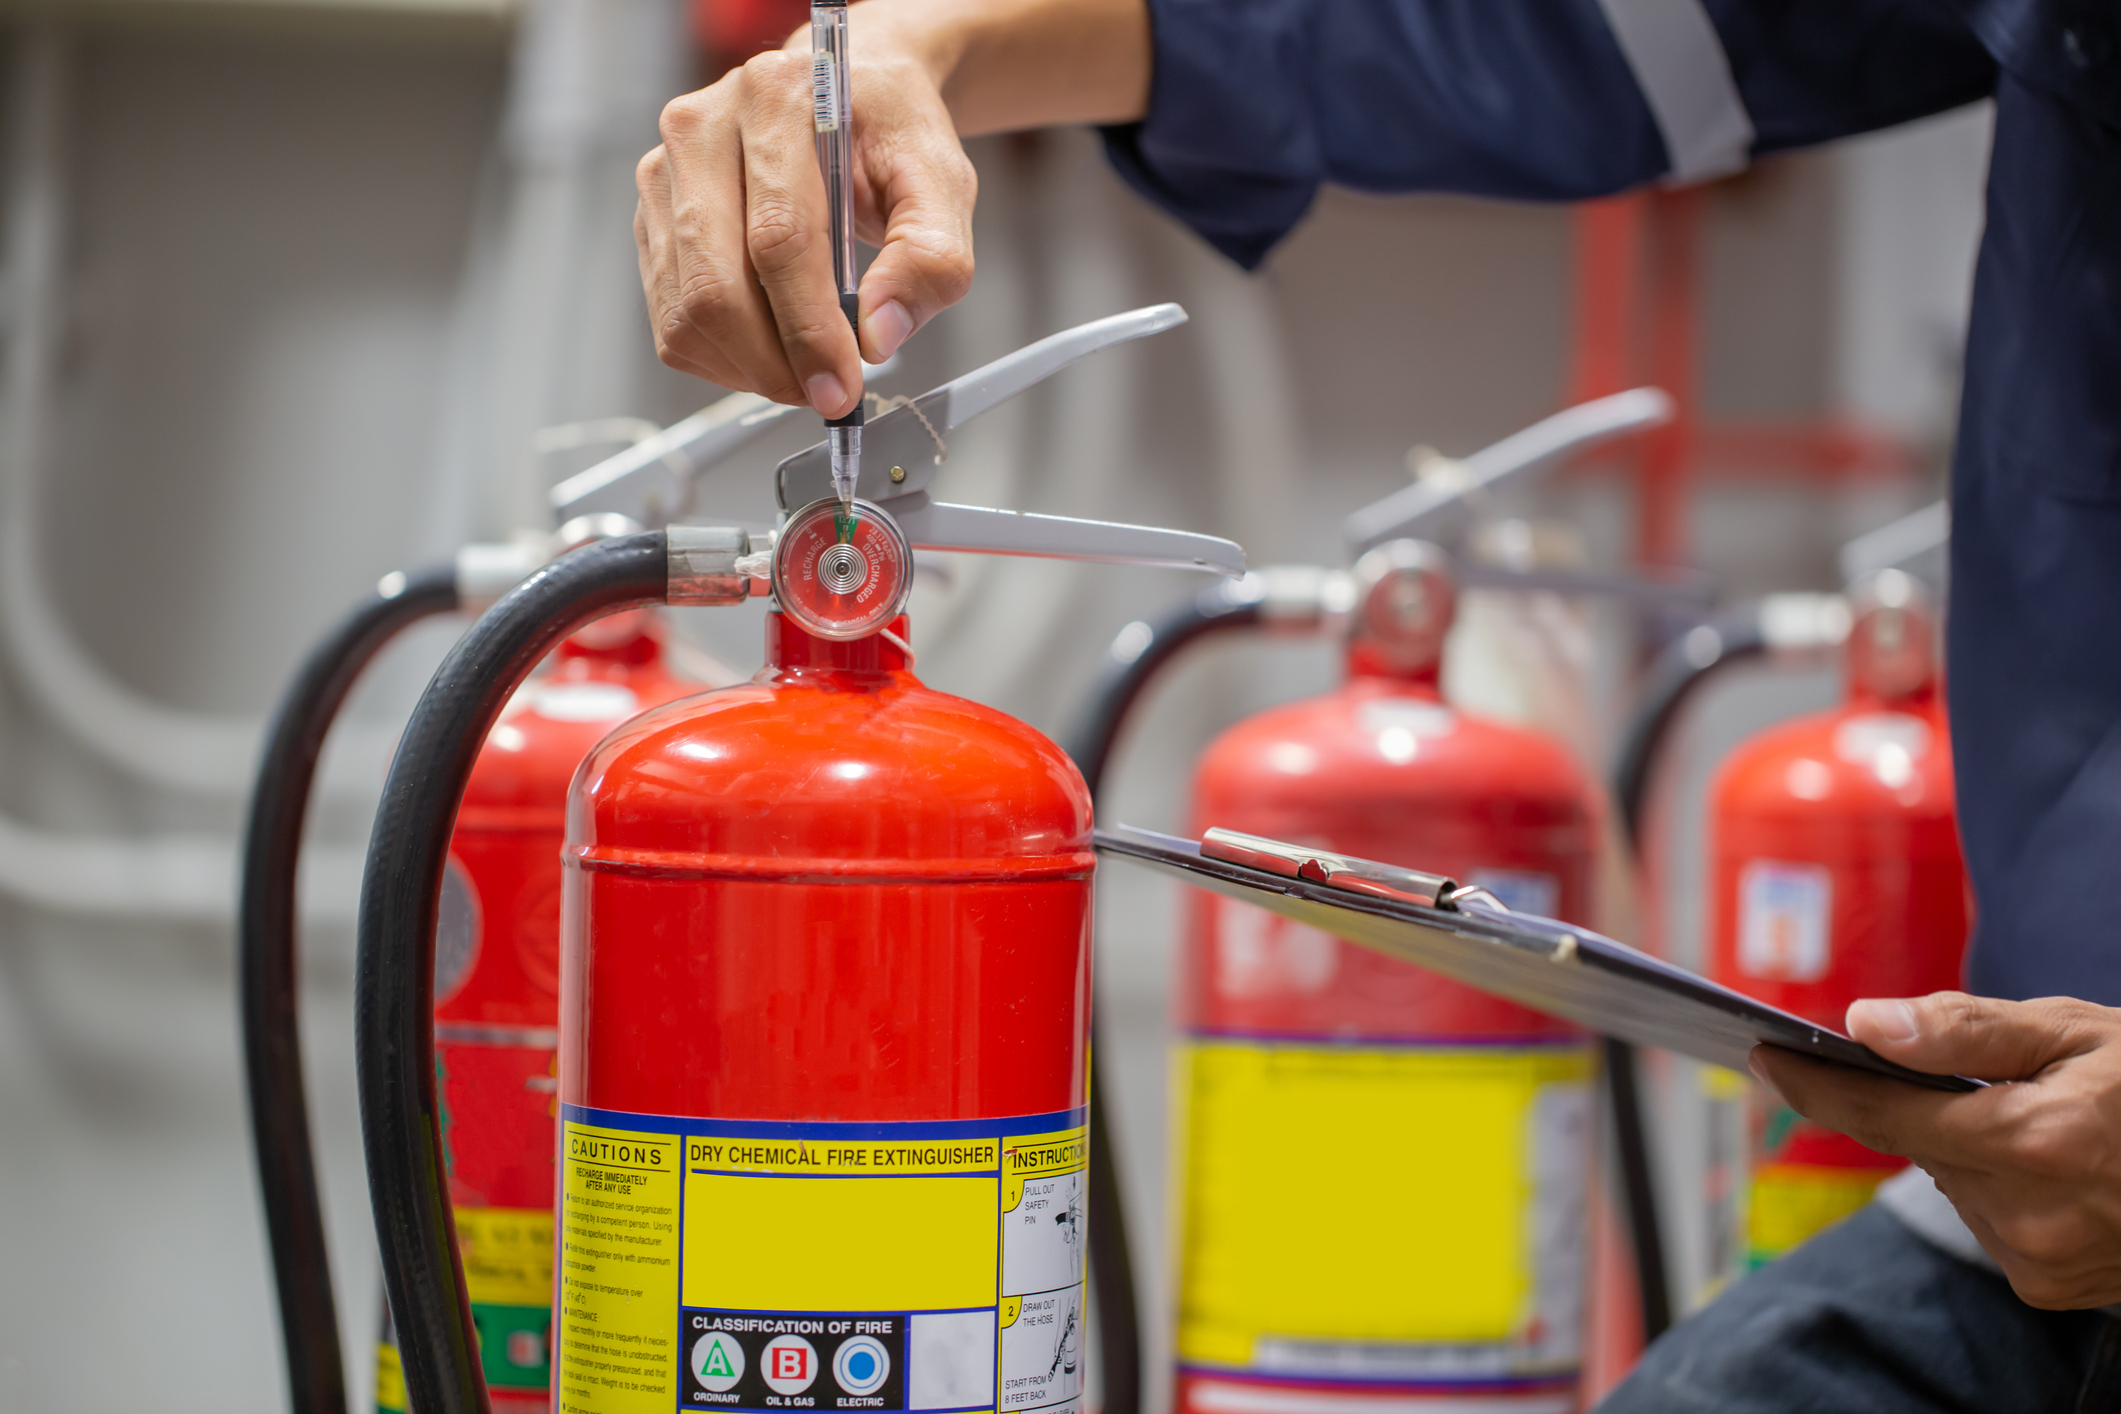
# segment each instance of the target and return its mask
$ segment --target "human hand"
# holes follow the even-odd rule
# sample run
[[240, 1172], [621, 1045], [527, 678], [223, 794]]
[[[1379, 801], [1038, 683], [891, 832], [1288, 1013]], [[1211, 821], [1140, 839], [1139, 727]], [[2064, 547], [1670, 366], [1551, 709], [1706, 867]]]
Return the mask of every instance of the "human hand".
[[1882, 1056], [1926, 1073], [1962, 1075], [1994, 1082], [1976, 1093], [1936, 1093], [1762, 1045], [1752, 1052], [1753, 1069], [1795, 1110], [1880, 1152], [1905, 1156], [1929, 1173], [2022, 1299], [2039, 1308], [2078, 1309], [2121, 1301], [2121, 1011], [2063, 997], [2011, 1003], [1951, 992], [1916, 999], [1858, 1001], [1847, 1012], [1847, 1032]]
[[815, 155], [807, 26], [780, 52], [758, 56], [708, 88], [672, 101], [661, 118], [662, 144], [641, 161], [635, 230], [657, 351], [666, 364], [724, 386], [842, 417], [861, 395], [862, 359], [880, 363], [935, 314], [964, 296], [973, 277], [972, 217], [978, 184], [959, 137], [1061, 123], [1130, 121], [1147, 107], [1152, 40], [1145, 0], [869, 0], [849, 7], [855, 215], [858, 237], [881, 249], [859, 285], [859, 338], [848, 328], [834, 285], [826, 197]]
[[852, 8], [851, 83], [858, 117], [852, 136], [856, 234], [880, 250], [860, 286], [859, 343], [838, 304], [824, 186], [815, 155], [807, 26], [782, 51], [758, 55], [708, 88], [672, 101], [660, 118], [663, 143], [638, 164], [635, 233], [658, 354], [666, 364], [723, 386], [840, 416], [853, 409], [862, 389], [862, 359], [880, 363], [935, 313], [965, 295], [973, 275], [972, 227], [976, 180], [919, 37], [884, 5]]

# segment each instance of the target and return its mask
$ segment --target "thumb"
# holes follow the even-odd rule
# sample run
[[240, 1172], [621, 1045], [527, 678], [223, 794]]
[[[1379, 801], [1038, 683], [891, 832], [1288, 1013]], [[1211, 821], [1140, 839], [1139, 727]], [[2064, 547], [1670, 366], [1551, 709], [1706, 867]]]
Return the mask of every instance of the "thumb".
[[893, 162], [889, 178], [878, 195], [885, 229], [878, 254], [863, 277], [860, 296], [860, 333], [863, 357], [874, 364], [893, 355], [909, 335], [968, 293], [974, 273], [972, 218], [978, 180], [953, 133], [932, 130]]
[[1862, 999], [1850, 1005], [1845, 1020], [1849, 1035], [1886, 1058], [1931, 1074], [1956, 1074], [1997, 1081], [2027, 1079], [2055, 1061], [2088, 1049], [2097, 1042], [2085, 1035], [2075, 1008], [2065, 1000], [2013, 1002], [1942, 991], [1919, 999]]

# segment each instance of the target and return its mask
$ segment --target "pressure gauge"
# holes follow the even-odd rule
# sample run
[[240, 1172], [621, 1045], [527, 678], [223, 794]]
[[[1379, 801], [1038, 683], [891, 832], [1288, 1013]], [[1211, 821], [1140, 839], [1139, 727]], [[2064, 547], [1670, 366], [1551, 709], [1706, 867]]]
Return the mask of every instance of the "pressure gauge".
[[854, 500], [852, 533], [842, 537], [838, 523], [843, 509], [837, 498], [825, 498], [792, 513], [777, 539], [772, 560], [772, 587], [780, 608], [810, 633], [832, 641], [862, 638], [884, 629], [902, 610], [913, 579], [913, 553], [904, 535], [888, 514], [868, 501]]

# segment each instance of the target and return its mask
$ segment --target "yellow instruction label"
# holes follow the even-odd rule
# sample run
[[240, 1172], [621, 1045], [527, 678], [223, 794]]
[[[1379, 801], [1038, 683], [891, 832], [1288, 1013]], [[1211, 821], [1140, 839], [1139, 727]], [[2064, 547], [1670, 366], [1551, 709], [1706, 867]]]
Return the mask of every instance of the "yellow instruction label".
[[1568, 1366], [1580, 1357], [1590, 1052], [1579, 1044], [1516, 1047], [1372, 1046], [1215, 1039], [1188, 1043], [1178, 1055], [1178, 1092], [1185, 1097], [1178, 1355], [1186, 1364], [1376, 1378], [1526, 1374]]
[[459, 1206], [453, 1210], [470, 1302], [545, 1307], [551, 1304], [554, 1220], [551, 1211]]
[[679, 1215], [682, 1144], [676, 1137], [601, 1129], [572, 1123], [564, 1125], [560, 1172], [563, 1207], [556, 1400], [560, 1410], [586, 1414], [667, 1414], [677, 1400]]
[[557, 1388], [569, 1414], [615, 1414], [697, 1408], [776, 1414], [794, 1411], [1078, 1414], [1081, 1405], [1087, 1148], [1083, 1111], [1005, 1119], [869, 1125], [765, 1123], [628, 1115], [563, 1106], [563, 1243]]

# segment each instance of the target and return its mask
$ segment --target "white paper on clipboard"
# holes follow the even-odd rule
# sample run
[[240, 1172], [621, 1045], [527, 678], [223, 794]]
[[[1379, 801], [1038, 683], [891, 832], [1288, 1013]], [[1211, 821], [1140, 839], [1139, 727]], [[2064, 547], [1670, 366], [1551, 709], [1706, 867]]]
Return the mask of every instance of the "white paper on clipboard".
[[1334, 887], [1326, 870], [1304, 877], [1204, 856], [1197, 841], [1124, 826], [1096, 831], [1094, 845], [1101, 854], [1157, 868], [1190, 884], [1228, 895], [1603, 1034], [1742, 1072], [1752, 1047], [1763, 1043], [1941, 1091], [1978, 1089], [1978, 1082], [1917, 1072], [1890, 1062], [1837, 1031], [1810, 1023], [1590, 931], [1474, 901], [1427, 906], [1401, 897]]

